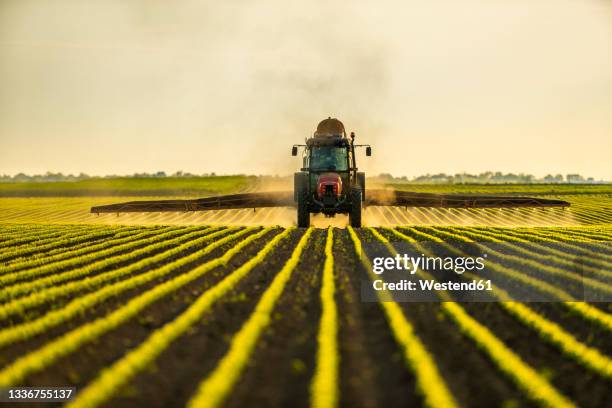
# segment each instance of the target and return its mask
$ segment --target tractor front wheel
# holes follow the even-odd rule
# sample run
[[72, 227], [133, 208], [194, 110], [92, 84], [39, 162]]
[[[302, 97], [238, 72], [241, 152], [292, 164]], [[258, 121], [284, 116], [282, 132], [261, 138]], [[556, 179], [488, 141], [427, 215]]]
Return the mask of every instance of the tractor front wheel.
[[297, 226], [300, 228], [308, 228], [310, 225], [310, 214], [308, 210], [307, 203], [307, 195], [305, 191], [300, 191], [297, 197]]
[[349, 215], [349, 222], [351, 227], [356, 228], [361, 228], [362, 220], [362, 192], [361, 188], [357, 187], [353, 187], [350, 192], [351, 204], [351, 209]]

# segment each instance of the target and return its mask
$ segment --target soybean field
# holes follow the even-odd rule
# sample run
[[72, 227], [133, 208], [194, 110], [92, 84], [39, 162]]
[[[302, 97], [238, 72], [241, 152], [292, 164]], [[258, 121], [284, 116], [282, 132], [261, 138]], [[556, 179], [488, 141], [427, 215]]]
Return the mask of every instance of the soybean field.
[[[604, 406], [612, 404], [609, 393], [612, 377], [612, 309], [609, 303], [573, 301], [566, 290], [578, 280], [605, 294], [612, 291], [612, 262], [609, 244], [612, 238], [607, 200], [600, 210], [577, 210], [578, 223], [552, 227], [519, 227], [459, 225], [449, 211], [436, 222], [411, 223], [401, 218], [393, 223], [394, 210], [378, 215], [389, 223], [358, 229], [333, 227], [300, 229], [290, 226], [248, 225], [114, 225], [99, 223], [3, 223], [0, 230], [0, 387], [38, 385], [75, 385], [78, 391], [68, 407], [269, 406], [428, 406], [432, 407], [477, 406]], [[458, 242], [489, 241], [505, 246], [505, 251], [491, 252], [487, 270], [501, 290], [516, 284], [555, 298], [556, 302], [534, 303], [503, 301], [484, 303], [455, 302], [452, 293], [440, 292], [440, 302], [365, 302], [359, 297], [363, 278], [371, 275], [372, 244], [380, 245], [392, 257], [401, 243], [422, 244], [435, 241], [453, 249]], [[579, 278], [573, 275], [572, 261], [579, 250], [587, 261]], [[423, 220], [433, 221], [434, 213], [423, 213]], [[499, 218], [493, 210], [482, 217]], [[535, 275], [519, 273], [526, 270], [536, 271]], [[576, 245], [589, 242], [588, 250]]]

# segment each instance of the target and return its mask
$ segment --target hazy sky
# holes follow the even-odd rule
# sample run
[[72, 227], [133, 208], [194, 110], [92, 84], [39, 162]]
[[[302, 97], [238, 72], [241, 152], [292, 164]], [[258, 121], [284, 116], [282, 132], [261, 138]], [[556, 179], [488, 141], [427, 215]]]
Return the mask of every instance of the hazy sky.
[[362, 143], [372, 143], [375, 156], [361, 159], [360, 167], [370, 172], [412, 176], [425, 173], [497, 170], [538, 174], [576, 172], [599, 179], [612, 179], [612, 1], [601, 0], [299, 1], [288, 1], [44, 0], [0, 0], [0, 173], [86, 172], [92, 174], [123, 174], [154, 170], [229, 173], [289, 173], [299, 166], [299, 160], [290, 156], [290, 147], [312, 133], [318, 121], [329, 115], [340, 118]]

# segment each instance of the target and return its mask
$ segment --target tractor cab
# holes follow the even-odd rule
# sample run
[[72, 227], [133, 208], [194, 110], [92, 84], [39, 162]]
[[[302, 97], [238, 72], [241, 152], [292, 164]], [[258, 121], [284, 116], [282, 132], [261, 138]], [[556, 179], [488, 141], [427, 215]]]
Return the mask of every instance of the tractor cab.
[[349, 162], [349, 151], [348, 146], [343, 147], [337, 146], [314, 146], [309, 150], [310, 154], [308, 158], [307, 167], [314, 172], [326, 171], [343, 172], [348, 172], [350, 167]]
[[318, 140], [312, 137], [305, 153], [306, 165], [302, 170], [308, 172], [308, 180], [310, 191], [314, 192], [312, 199], [321, 203], [321, 212], [332, 217], [336, 212], [336, 208], [340, 202], [344, 200], [347, 192], [342, 188], [343, 186], [350, 187], [351, 177], [350, 171], [351, 167], [351, 156], [350, 143], [344, 138]]

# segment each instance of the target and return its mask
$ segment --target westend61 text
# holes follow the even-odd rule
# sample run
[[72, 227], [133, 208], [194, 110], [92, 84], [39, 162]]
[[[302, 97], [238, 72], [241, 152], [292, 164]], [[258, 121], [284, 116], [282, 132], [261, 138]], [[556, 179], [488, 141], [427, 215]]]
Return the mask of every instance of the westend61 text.
[[425, 291], [481, 291], [485, 290], [489, 291], [493, 290], [491, 280], [475, 280], [464, 282], [440, 282], [433, 280], [419, 280], [418, 283], [414, 281], [404, 280], [397, 282], [386, 282], [382, 280], [375, 280], [373, 283], [373, 288], [378, 291], [414, 291], [418, 290]]

